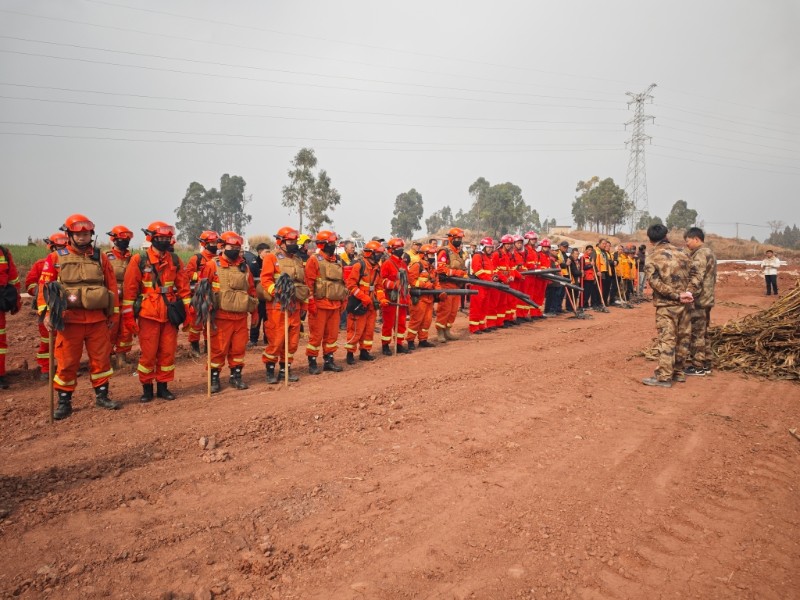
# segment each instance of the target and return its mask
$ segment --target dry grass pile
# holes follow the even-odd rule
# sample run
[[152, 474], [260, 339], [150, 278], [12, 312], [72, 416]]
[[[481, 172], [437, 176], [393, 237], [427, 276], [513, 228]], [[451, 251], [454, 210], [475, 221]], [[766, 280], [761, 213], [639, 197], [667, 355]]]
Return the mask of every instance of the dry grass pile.
[[741, 319], [710, 328], [708, 334], [714, 356], [715, 367], [724, 370], [732, 370], [776, 380], [800, 380], [800, 280], [789, 293], [779, 299], [767, 309], [746, 316]]

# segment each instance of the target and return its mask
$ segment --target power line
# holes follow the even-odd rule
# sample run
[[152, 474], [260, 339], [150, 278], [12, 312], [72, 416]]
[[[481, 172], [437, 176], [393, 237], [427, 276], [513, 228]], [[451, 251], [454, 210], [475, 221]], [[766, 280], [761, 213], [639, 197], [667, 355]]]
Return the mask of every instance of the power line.
[[800, 170], [800, 167], [796, 167], [792, 165], [785, 165], [772, 163], [763, 161], [749, 160], [715, 154], [706, 153], [669, 146], [656, 143], [654, 147], [677, 151], [678, 152], [694, 154], [700, 156], [706, 156], [725, 160], [729, 160], [743, 162], [749, 164], [759, 164], [777, 168], [790, 169], [796, 169]]
[[[782, 156], [768, 155], [762, 154], [755, 152], [749, 152], [745, 150], [740, 150], [733, 148], [723, 148], [716, 146], [694, 142], [690, 144], [694, 146], [699, 146], [711, 149], [750, 155], [762, 158], [769, 158], [777, 160], [787, 160], [787, 158]], [[690, 142], [683, 140], [679, 140], [672, 138], [662, 136], [658, 139], [684, 144], [683, 143], [689, 144]], [[786, 165], [789, 166], [795, 167], [792, 165]]]
[[799, 151], [790, 149], [762, 144], [756, 142], [739, 140], [722, 136], [715, 135], [697, 131], [693, 131], [676, 127], [666, 126], [657, 122], [654, 128], [661, 128], [673, 131], [677, 131], [702, 137], [716, 139], [742, 144], [746, 144], [749, 146], [756, 146], [791, 153], [796, 153]]
[[799, 174], [760, 168], [714, 162], [683, 157], [674, 156], [655, 151], [651, 151], [650, 154], [657, 157], [693, 163], [705, 164], [741, 170], [755, 171], [781, 175], [798, 176]]
[[789, 133], [796, 134], [796, 132], [791, 131], [787, 132], [786, 128], [775, 128], [756, 123], [748, 123], [743, 119], [732, 119], [718, 116], [714, 114], [701, 111], [695, 111], [673, 106], [668, 104], [659, 103], [656, 105], [680, 112], [694, 115], [747, 127], [754, 127], [779, 133]]

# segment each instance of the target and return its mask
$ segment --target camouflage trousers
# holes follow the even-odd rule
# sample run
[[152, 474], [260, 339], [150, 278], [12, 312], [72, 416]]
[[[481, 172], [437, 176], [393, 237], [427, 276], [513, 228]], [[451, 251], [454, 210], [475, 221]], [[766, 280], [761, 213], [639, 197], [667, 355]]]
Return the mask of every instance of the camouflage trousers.
[[686, 361], [688, 357], [691, 337], [691, 324], [689, 310], [685, 305], [656, 307], [656, 326], [658, 337], [657, 343], [658, 353], [658, 365], [655, 371], [656, 379], [663, 381], [671, 381], [674, 373], [682, 372]]
[[698, 368], [702, 368], [711, 363], [711, 356], [710, 345], [707, 336], [707, 332], [710, 322], [711, 307], [705, 308], [692, 308], [688, 309], [690, 314], [691, 330], [690, 357], [689, 363]]

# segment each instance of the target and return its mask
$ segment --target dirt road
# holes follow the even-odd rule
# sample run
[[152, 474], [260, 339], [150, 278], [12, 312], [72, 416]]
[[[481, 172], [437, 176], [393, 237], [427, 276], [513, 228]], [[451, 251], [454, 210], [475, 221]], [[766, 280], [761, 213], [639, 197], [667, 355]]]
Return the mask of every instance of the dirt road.
[[[349, 368], [344, 373], [309, 376], [299, 367], [300, 382], [289, 389], [266, 385], [256, 351], [248, 355], [248, 392], [229, 390], [205, 399], [203, 365], [186, 359], [178, 365], [177, 401], [138, 404], [139, 382], [127, 372], [112, 379], [112, 397], [126, 402], [119, 413], [94, 409], [87, 377], [81, 377], [74, 416], [51, 427], [46, 421], [46, 388], [32, 382], [1, 392], [2, 434], [0, 445], [0, 595], [25, 598], [317, 598], [322, 599], [485, 598], [800, 598], [800, 443], [786, 431], [800, 425], [800, 387], [793, 383], [759, 381], [721, 372], [664, 390], [639, 384], [654, 366], [636, 355], [654, 335], [653, 308], [647, 304], [582, 321], [558, 318]], [[767, 305], [759, 283], [734, 278], [720, 289], [712, 320], [718, 323]], [[14, 352], [21, 353], [19, 329], [8, 324]]]

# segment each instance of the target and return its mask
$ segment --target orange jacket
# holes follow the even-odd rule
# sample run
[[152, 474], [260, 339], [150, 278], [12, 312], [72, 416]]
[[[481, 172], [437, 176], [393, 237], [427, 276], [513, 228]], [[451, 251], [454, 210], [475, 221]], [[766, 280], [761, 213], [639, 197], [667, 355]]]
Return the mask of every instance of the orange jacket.
[[[392, 301], [407, 305], [409, 301], [408, 295], [402, 296], [400, 294], [408, 290], [401, 290], [400, 281], [400, 272], [405, 271], [408, 275], [408, 267], [403, 259], [390, 254], [388, 259], [384, 261], [381, 267], [380, 273], [384, 290], [389, 290], [389, 298], [394, 298]], [[411, 281], [406, 277], [409, 282]]]
[[[43, 312], [47, 307], [44, 296], [44, 290], [45, 284], [58, 280], [59, 272], [59, 256], [68, 253], [77, 255], [92, 256], [95, 252], [94, 248], [82, 253], [69, 244], [64, 248], [51, 253], [45, 258], [39, 282], [38, 299], [37, 303], [39, 313]], [[69, 308], [64, 311], [64, 323], [94, 323], [107, 320], [107, 316], [103, 310], [89, 310], [81, 308]], [[114, 295], [114, 312], [119, 313], [119, 303], [116, 279], [111, 265], [104, 253], [97, 250], [96, 255], [102, 269], [105, 287]]]
[[374, 310], [372, 300], [376, 299], [380, 302], [385, 300], [385, 295], [379, 265], [372, 265], [367, 259], [360, 259], [355, 262], [351, 271], [346, 281], [346, 286], [350, 294], [362, 301], [368, 308], [368, 310]]
[[466, 278], [468, 274], [466, 270], [466, 258], [461, 250], [456, 248], [449, 242], [446, 247], [437, 252], [437, 269], [436, 271], [440, 281], [440, 287], [443, 289], [457, 289], [462, 287], [455, 283], [445, 281], [441, 281], [441, 276], [460, 278]]
[[[123, 287], [123, 313], [130, 309], [141, 294], [142, 300], [139, 317], [161, 322], [167, 322], [167, 306], [165, 301], [172, 302], [181, 297], [185, 306], [189, 304], [191, 295], [187, 274], [179, 257], [169, 252], [160, 253], [151, 247], [144, 252], [133, 255], [126, 271]], [[160, 288], [155, 286], [153, 268], [157, 272]], [[146, 264], [139, 265], [144, 254]]]
[[[302, 277], [302, 285], [305, 285], [305, 268], [299, 255], [291, 256], [287, 254], [278, 246], [271, 252], [266, 255], [262, 262], [260, 277], [261, 287], [269, 294], [274, 296], [275, 285], [282, 272], [279, 262], [279, 256], [281, 260], [293, 260], [297, 265], [297, 271], [296, 276]], [[272, 300], [267, 302], [267, 307], [271, 309], [278, 309], [280, 305], [276, 297]], [[308, 300], [301, 302], [296, 298], [291, 301], [296, 306], [305, 310]], [[293, 278], [296, 286], [299, 280]]]
[[[116, 269], [114, 269], [115, 265], [115, 261], [120, 261], [120, 267], [127, 262], [128, 264], [132, 255], [130, 250], [122, 251], [115, 247], [112, 247], [110, 251], [106, 252], [106, 255], [112, 266], [112, 270], [115, 270], [115, 278], [117, 273]], [[122, 290], [122, 286], [124, 283], [124, 274], [121, 282], [118, 277], [118, 294], [121, 300]]]
[[216, 254], [210, 252], [203, 248], [202, 248], [200, 253], [194, 254], [186, 263], [185, 270], [188, 280], [193, 288], [197, 281], [202, 278], [201, 275], [207, 263], [211, 262], [216, 256]]
[[[217, 270], [217, 261], [219, 261], [221, 267], [234, 267], [245, 264], [245, 273], [247, 278], [248, 288], [247, 292], [250, 297], [257, 298], [256, 293], [254, 280], [250, 271], [241, 252], [236, 262], [231, 263], [224, 254], [216, 258], [206, 262], [199, 277], [201, 279], [208, 279], [211, 283], [212, 291], [219, 293], [220, 289], [219, 276]], [[216, 310], [215, 319], [232, 320], [246, 319], [247, 313], [241, 313], [228, 311], [221, 309]]]
[[46, 258], [43, 258], [36, 261], [32, 266], [25, 279], [25, 288], [28, 294], [38, 296], [37, 287]]
[[[305, 276], [306, 284], [314, 296], [315, 285], [317, 280], [321, 275], [320, 260], [324, 260], [332, 263], [343, 262], [338, 259], [336, 255], [330, 256], [322, 252], [319, 252], [314, 255], [306, 262], [305, 271]], [[315, 303], [318, 308], [327, 309], [340, 309], [342, 304], [341, 300], [332, 300], [328, 298], [318, 298], [315, 296]], [[351, 266], [345, 270], [344, 264], [342, 267], [343, 272], [342, 279], [343, 284], [346, 276], [345, 273], [349, 273]]]
[[480, 280], [491, 281], [496, 274], [496, 270], [491, 255], [488, 255], [484, 252], [476, 252], [472, 257], [471, 266], [472, 274]]

